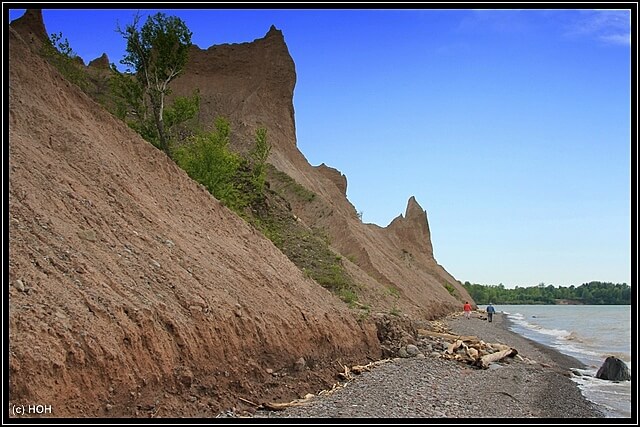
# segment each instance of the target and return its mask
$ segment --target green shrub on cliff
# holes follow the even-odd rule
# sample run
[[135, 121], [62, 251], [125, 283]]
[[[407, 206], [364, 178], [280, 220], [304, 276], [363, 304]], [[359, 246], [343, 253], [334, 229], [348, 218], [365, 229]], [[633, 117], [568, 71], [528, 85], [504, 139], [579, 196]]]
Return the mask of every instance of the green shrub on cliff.
[[454, 286], [447, 282], [446, 281], [443, 285], [450, 295], [457, 298], [459, 295], [457, 291]]
[[62, 33], [52, 33], [42, 46], [39, 53], [51, 64], [69, 81], [75, 84], [83, 90], [87, 90], [87, 74], [84, 69], [84, 64], [82, 60], [72, 49], [67, 39], [63, 37]]
[[266, 160], [270, 150], [266, 137], [266, 129], [262, 128], [257, 129], [255, 146], [251, 149], [247, 157], [234, 152], [229, 149], [230, 134], [231, 130], [229, 122], [223, 118], [217, 118], [215, 122], [215, 130], [208, 132], [197, 132], [187, 137], [187, 141], [174, 150], [173, 155], [176, 162], [193, 179], [205, 186], [209, 192], [231, 209], [246, 219], [252, 215], [247, 212], [247, 208], [252, 207], [256, 210], [256, 206], [264, 204], [264, 196], [266, 177]]
[[223, 119], [217, 119], [215, 123], [215, 130], [210, 132], [196, 134], [189, 143], [181, 146], [175, 150], [174, 157], [177, 164], [186, 171], [189, 176], [206, 187], [208, 191], [230, 208], [236, 211], [241, 211], [246, 205], [246, 198], [235, 184], [241, 162], [241, 156], [228, 150], [230, 128], [229, 123]]

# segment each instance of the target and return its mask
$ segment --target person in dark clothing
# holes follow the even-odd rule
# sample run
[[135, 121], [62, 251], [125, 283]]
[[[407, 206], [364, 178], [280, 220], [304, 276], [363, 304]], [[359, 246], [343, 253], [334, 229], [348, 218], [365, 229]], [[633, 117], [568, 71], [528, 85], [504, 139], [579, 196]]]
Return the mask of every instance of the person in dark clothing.
[[488, 321], [488, 322], [492, 322], [493, 314], [495, 313], [495, 309], [490, 302], [486, 310], [487, 311]]

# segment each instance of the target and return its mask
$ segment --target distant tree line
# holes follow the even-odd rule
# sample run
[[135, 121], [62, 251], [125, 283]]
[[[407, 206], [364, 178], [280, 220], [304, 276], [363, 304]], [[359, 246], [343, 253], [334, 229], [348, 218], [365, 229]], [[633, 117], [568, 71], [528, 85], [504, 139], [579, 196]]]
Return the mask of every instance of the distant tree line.
[[494, 304], [577, 304], [600, 305], [631, 305], [631, 293], [630, 286], [625, 283], [620, 284], [594, 281], [576, 287], [572, 285], [567, 287], [563, 286], [556, 287], [542, 283], [533, 287], [516, 287], [512, 289], [505, 289], [503, 285], [490, 285], [472, 284], [467, 281], [463, 286], [477, 304], [486, 304], [490, 302]]

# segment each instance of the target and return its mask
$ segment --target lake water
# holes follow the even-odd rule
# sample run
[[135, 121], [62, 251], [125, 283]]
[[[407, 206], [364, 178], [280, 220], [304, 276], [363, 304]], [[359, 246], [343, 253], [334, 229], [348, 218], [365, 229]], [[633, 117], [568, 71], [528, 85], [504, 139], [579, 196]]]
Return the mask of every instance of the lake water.
[[[498, 313], [503, 312], [513, 323], [510, 330], [577, 359], [586, 365], [586, 369], [578, 369], [584, 376], [573, 376], [586, 398], [600, 405], [608, 417], [631, 417], [631, 390], [633, 383], [633, 371], [631, 363], [631, 307], [627, 305], [493, 305]], [[626, 362], [632, 372], [632, 380], [618, 383], [595, 378], [595, 374], [606, 358], [612, 354]]]

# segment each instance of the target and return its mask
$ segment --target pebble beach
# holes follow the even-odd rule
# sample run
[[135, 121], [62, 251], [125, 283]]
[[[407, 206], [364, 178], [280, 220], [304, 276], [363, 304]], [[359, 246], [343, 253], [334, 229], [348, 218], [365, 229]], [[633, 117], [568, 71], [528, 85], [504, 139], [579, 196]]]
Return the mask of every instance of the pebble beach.
[[473, 335], [486, 342], [505, 344], [517, 350], [520, 357], [503, 359], [490, 365], [488, 369], [479, 369], [454, 361], [428, 355], [424, 357], [398, 358], [382, 364], [342, 384], [332, 392], [312, 397], [299, 406], [291, 407], [281, 411], [255, 411], [254, 418], [369, 418], [377, 420], [387, 418], [459, 418], [463, 419], [484, 418], [502, 419], [561, 418], [604, 418], [597, 406], [584, 398], [575, 382], [571, 379], [572, 369], [583, 367], [578, 360], [529, 340], [509, 330], [507, 317], [497, 312], [491, 323], [475, 312], [471, 319], [456, 316], [443, 320], [453, 334]]

